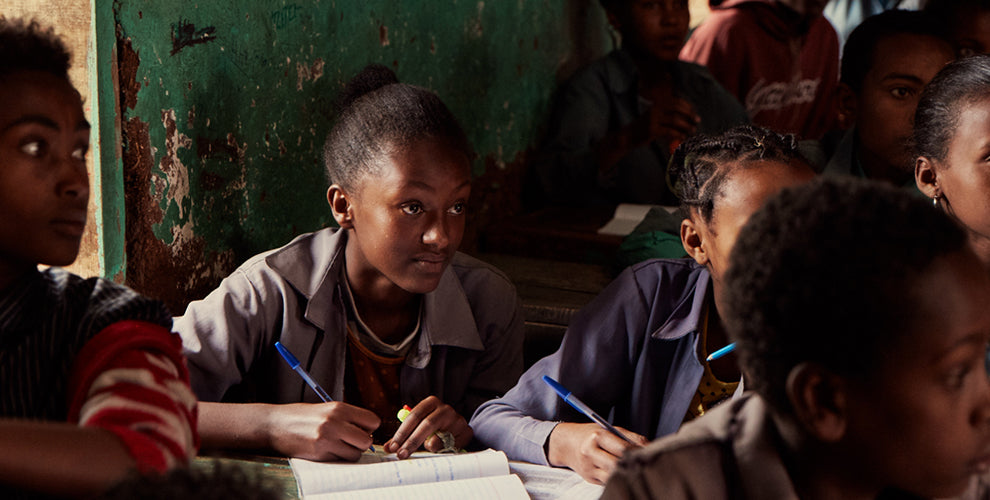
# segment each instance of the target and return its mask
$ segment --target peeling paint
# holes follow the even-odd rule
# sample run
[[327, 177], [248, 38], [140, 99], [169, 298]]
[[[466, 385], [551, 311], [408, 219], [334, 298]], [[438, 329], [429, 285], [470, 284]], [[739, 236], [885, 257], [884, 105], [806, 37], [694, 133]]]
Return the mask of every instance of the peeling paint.
[[[321, 201], [326, 196], [319, 151], [333, 118], [332, 102], [339, 88], [366, 63], [376, 61], [396, 69], [400, 80], [435, 90], [462, 123], [480, 158], [471, 166], [475, 177], [471, 203], [477, 210], [468, 224], [480, 228], [518, 210], [512, 191], [521, 185], [527, 153], [541, 134], [555, 83], [610, 43], [606, 35], [595, 35], [589, 26], [607, 26], [596, 1], [499, 2], [457, 0], [439, 10], [398, 8], [394, 0], [363, 0], [359, 2], [328, 2], [317, 0], [283, 0], [235, 4], [156, 2], [114, 2], [118, 55], [122, 130], [128, 196], [126, 217], [128, 285], [163, 298], [173, 309], [205, 294], [245, 258], [289, 241], [294, 234], [333, 224]], [[187, 23], [191, 42], [170, 58], [173, 42], [169, 25]], [[213, 27], [217, 43], [205, 42], [203, 27]], [[466, 235], [466, 249], [475, 240]]]
[[178, 206], [180, 220], [185, 212], [183, 201], [189, 198], [189, 181], [188, 170], [179, 157], [178, 152], [179, 148], [190, 149], [193, 141], [187, 136], [178, 131], [176, 124], [176, 114], [174, 109], [168, 110], [162, 110], [161, 116], [163, 125], [166, 131], [166, 147], [165, 153], [160, 162], [160, 168], [167, 175], [168, 192], [164, 195]]
[[387, 26], [383, 25], [379, 25], [379, 37], [380, 45], [383, 47], [389, 46], [388, 30]]
[[297, 90], [302, 91], [303, 89], [303, 82], [308, 81], [316, 82], [318, 80], [323, 76], [324, 72], [325, 63], [322, 58], [317, 58], [311, 66], [307, 66], [302, 63], [297, 62], [296, 66], [297, 72]]

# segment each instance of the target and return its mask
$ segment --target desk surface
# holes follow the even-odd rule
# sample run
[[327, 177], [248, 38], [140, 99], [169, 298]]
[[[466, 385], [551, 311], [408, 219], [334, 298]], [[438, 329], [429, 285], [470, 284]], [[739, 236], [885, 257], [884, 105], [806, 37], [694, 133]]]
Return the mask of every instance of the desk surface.
[[623, 240], [622, 236], [597, 234], [597, 230], [612, 218], [614, 210], [608, 207], [588, 208], [550, 207], [532, 213], [507, 218], [486, 230], [482, 237], [481, 248], [483, 252], [516, 255], [563, 261], [610, 265]]
[[573, 314], [582, 308], [596, 296], [612, 281], [608, 266], [585, 263], [566, 262], [544, 259], [502, 254], [480, 254], [478, 258], [496, 267], [505, 273], [515, 285], [520, 298], [523, 303], [527, 321], [546, 323], [567, 326]]
[[557, 350], [572, 317], [604, 289], [612, 279], [606, 266], [586, 263], [565, 262], [503, 254], [480, 254], [479, 258], [502, 270], [514, 284], [523, 306], [526, 330], [524, 350], [524, 364], [527, 368], [543, 357]]

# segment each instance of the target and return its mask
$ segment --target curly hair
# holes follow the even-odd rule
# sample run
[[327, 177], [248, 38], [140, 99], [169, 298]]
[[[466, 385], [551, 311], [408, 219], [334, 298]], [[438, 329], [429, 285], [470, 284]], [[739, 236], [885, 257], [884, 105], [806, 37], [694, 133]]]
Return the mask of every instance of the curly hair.
[[721, 134], [692, 136], [679, 146], [671, 158], [667, 171], [667, 182], [671, 190], [681, 202], [680, 208], [683, 217], [688, 218], [692, 208], [698, 211], [705, 222], [710, 222], [714, 212], [715, 202], [732, 170], [747, 167], [758, 161], [778, 161], [784, 163], [801, 162], [807, 164], [806, 160], [798, 150], [798, 143], [793, 135], [783, 135], [756, 126], [744, 125], [735, 127]]
[[947, 216], [908, 191], [879, 183], [849, 178], [820, 178], [808, 184], [782, 190], [748, 220], [734, 246], [725, 280], [726, 302], [722, 317], [738, 350], [747, 383], [783, 414], [792, 410], [784, 388], [790, 371], [801, 362], [817, 362], [840, 376], [866, 376], [889, 344], [911, 329], [916, 309], [911, 304], [917, 300], [912, 286], [936, 258], [965, 249], [966, 234]]
[[355, 187], [358, 180], [369, 173], [379, 174], [383, 165], [382, 158], [402, 152], [406, 148], [425, 139], [437, 140], [471, 158], [473, 151], [460, 124], [435, 93], [423, 88], [400, 83], [392, 71], [382, 65], [369, 65], [346, 85], [337, 102], [338, 117], [325, 142], [323, 154], [328, 180], [347, 189]]
[[920, 98], [915, 114], [913, 136], [916, 155], [941, 161], [945, 159], [951, 139], [955, 135], [961, 110], [966, 106], [982, 99], [990, 98], [990, 55], [980, 55], [957, 60], [949, 64], [940, 71], [925, 88]]
[[43, 71], [68, 80], [68, 70], [70, 66], [70, 55], [63, 43], [54, 33], [53, 28], [44, 29], [35, 21], [27, 21], [20, 19], [10, 19], [0, 16], [0, 79], [18, 71]]

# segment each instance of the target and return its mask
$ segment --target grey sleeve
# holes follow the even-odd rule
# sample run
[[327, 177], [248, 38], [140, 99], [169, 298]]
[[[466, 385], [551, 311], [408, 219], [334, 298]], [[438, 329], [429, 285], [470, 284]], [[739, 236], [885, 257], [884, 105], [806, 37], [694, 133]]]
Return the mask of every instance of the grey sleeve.
[[239, 268], [222, 281], [220, 286], [203, 299], [190, 303], [183, 316], [174, 318], [173, 329], [180, 334], [183, 344], [183, 353], [187, 357], [192, 388], [200, 400], [214, 402], [221, 400], [228, 388], [240, 382], [261, 353], [277, 334], [280, 327], [274, 324], [281, 316], [278, 311], [283, 307], [280, 294], [265, 293]]

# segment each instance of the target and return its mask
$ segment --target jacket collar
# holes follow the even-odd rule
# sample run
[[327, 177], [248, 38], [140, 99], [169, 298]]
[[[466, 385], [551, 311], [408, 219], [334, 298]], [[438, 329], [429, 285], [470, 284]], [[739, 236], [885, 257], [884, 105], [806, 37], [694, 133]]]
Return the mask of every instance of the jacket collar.
[[761, 397], [754, 394], [732, 400], [732, 404], [743, 406], [730, 424], [733, 437], [732, 446], [739, 472], [739, 476], [744, 494], [744, 498], [759, 498], [798, 499], [797, 494], [782, 458], [780, 442], [770, 409]]
[[[331, 227], [323, 230], [298, 237], [287, 245], [269, 254], [265, 259], [267, 264], [279, 274], [307, 299], [305, 318], [321, 330], [325, 330], [335, 309], [342, 312], [341, 274], [344, 268], [344, 253], [348, 233]], [[474, 350], [483, 350], [484, 346], [477, 328], [472, 310], [452, 264], [444, 272], [437, 288], [424, 296], [424, 315], [421, 336], [416, 346], [407, 359], [407, 364], [421, 368], [429, 362], [430, 347], [434, 345], [445, 345]]]
[[675, 307], [664, 324], [650, 336], [657, 339], [674, 340], [699, 330], [705, 307], [705, 301], [711, 282], [710, 274], [706, 268], [692, 263], [696, 267], [693, 285], [689, 286], [683, 291], [679, 302]]

